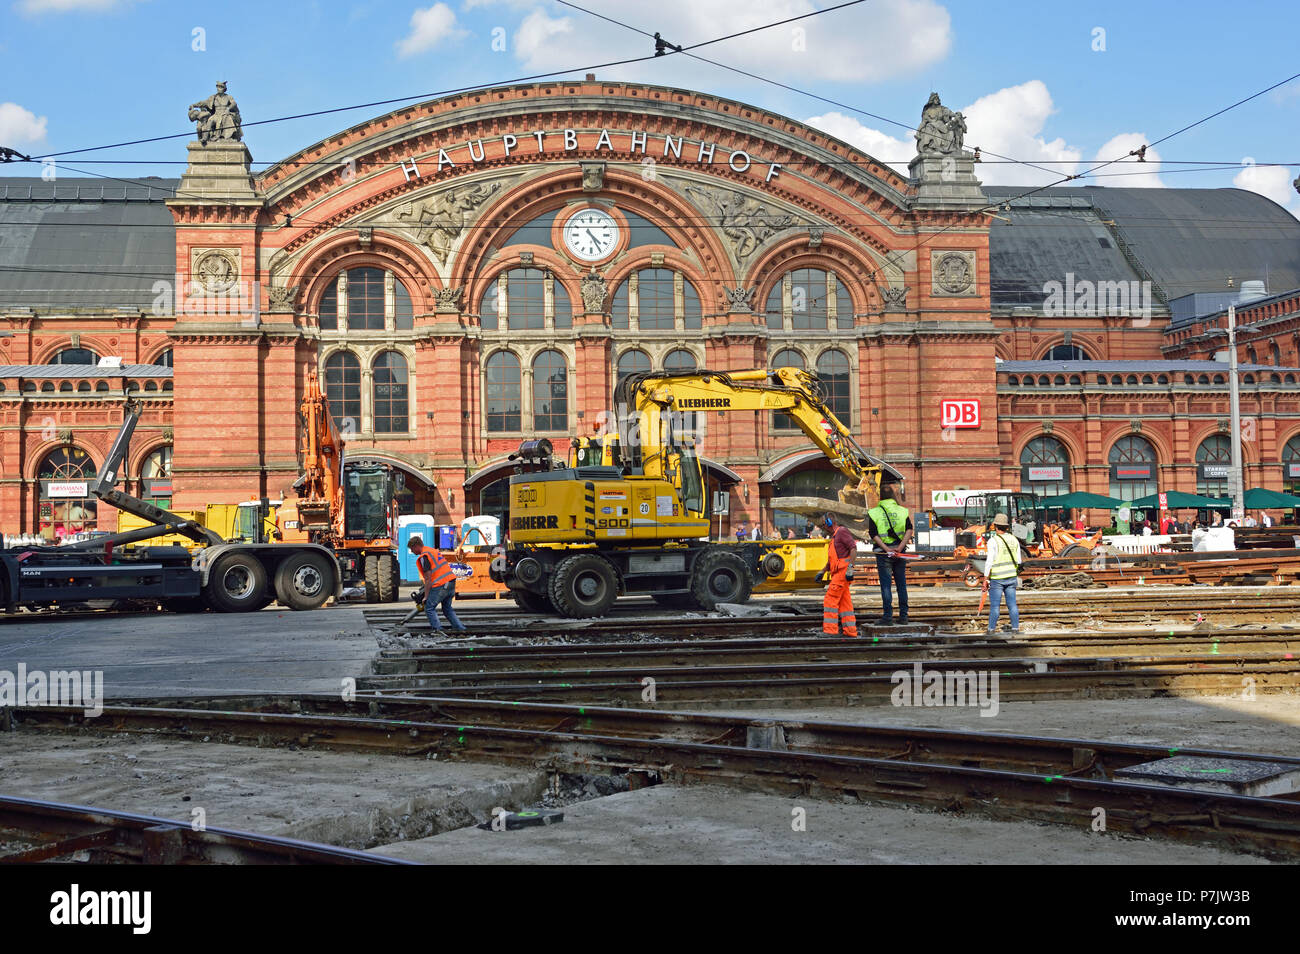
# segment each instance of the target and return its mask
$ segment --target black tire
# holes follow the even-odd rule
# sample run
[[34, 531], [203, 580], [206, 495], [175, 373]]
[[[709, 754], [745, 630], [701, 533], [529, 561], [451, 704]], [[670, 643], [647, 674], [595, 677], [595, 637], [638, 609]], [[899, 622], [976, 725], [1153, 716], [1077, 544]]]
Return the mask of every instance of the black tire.
[[370, 554], [364, 557], [363, 568], [366, 603], [379, 603], [379, 560], [378, 555]]
[[1062, 557], [1076, 557], [1091, 555], [1091, 549], [1076, 543], [1068, 546], [1064, 549], [1060, 555]]
[[655, 603], [666, 608], [684, 610], [696, 610], [700, 609], [693, 596], [688, 593], [650, 593], [651, 597]]
[[210, 608], [202, 595], [194, 597], [174, 598], [164, 601], [164, 605], [167, 610], [174, 613], [183, 614], [205, 612]]
[[398, 597], [398, 568], [396, 558], [391, 554], [383, 554], [379, 556], [377, 569], [378, 575], [378, 601], [384, 603], [395, 602]]
[[602, 557], [592, 552], [568, 556], [558, 565], [550, 581], [550, 596], [557, 612], [567, 618], [588, 618], [604, 615], [612, 605], [617, 595], [617, 576], [612, 566]]
[[526, 612], [539, 614], [554, 615], [557, 611], [549, 596], [525, 590], [515, 589], [511, 591], [514, 600], [519, 607]]
[[698, 604], [705, 610], [714, 610], [719, 603], [746, 603], [752, 592], [752, 577], [744, 561], [737, 555], [720, 548], [715, 548], [707, 551], [696, 560], [691, 581], [691, 593]]
[[265, 568], [257, 557], [246, 553], [231, 553], [217, 559], [210, 571], [204, 595], [209, 605], [218, 612], [249, 612], [261, 609], [268, 604], [267, 581]]
[[335, 570], [333, 564], [320, 553], [304, 552], [289, 556], [281, 562], [275, 573], [274, 584], [276, 596], [281, 604], [295, 611], [303, 611], [319, 608], [334, 594]]

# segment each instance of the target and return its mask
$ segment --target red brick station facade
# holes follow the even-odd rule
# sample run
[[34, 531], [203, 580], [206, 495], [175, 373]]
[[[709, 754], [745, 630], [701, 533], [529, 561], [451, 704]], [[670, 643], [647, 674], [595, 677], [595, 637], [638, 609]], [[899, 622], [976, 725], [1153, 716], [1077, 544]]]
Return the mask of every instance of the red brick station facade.
[[[832, 405], [866, 447], [906, 475], [913, 508], [929, 507], [931, 491], [996, 487], [1095, 491], [1133, 499], [1156, 490], [1219, 491], [1229, 450], [1225, 307], [1237, 304], [1246, 485], [1296, 489], [1300, 466], [1300, 223], [1265, 197], [1237, 190], [981, 187], [977, 156], [959, 141], [918, 153], [906, 177], [846, 144], [781, 115], [703, 93], [590, 79], [485, 90], [404, 108], [347, 129], [255, 174], [243, 141], [191, 142], [182, 179], [0, 178], [0, 530], [49, 536], [116, 525], [116, 511], [84, 495], [133, 396], [144, 406], [124, 476], [129, 490], [179, 510], [287, 493], [298, 474], [297, 408], [309, 371], [319, 370], [354, 455], [388, 461], [404, 474], [403, 512], [432, 513], [439, 524], [502, 508], [510, 454], [527, 436], [565, 440], [606, 420], [619, 374], [653, 368], [730, 370], [796, 363], [820, 372]], [[728, 528], [743, 519], [794, 522], [764, 505], [771, 496], [832, 491], [839, 483], [803, 436], [772, 417], [747, 412], [707, 416], [701, 445], [715, 489], [731, 490]], [[966, 418], [943, 419], [943, 401], [965, 401]]]

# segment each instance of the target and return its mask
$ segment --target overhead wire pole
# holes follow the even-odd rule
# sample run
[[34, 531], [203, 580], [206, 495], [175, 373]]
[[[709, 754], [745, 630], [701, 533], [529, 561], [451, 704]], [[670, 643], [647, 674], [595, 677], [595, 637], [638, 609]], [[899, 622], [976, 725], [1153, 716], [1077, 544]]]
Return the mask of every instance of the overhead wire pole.
[[[1227, 311], [1228, 351], [1230, 403], [1230, 440], [1231, 466], [1229, 482], [1233, 519], [1241, 522], [1244, 518], [1244, 488], [1242, 469], [1240, 405], [1239, 395], [1238, 362], [1236, 343], [1235, 304], [1230, 301]], [[1234, 284], [1231, 276], [1228, 280], [1229, 289]]]

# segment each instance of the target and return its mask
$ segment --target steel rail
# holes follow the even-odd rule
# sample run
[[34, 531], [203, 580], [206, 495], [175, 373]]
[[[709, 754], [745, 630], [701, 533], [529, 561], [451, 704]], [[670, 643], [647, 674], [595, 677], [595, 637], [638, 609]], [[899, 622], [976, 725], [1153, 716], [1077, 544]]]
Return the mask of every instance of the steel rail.
[[11, 834], [6, 840], [28, 841], [26, 848], [0, 855], [0, 863], [28, 863], [65, 858], [82, 851], [92, 851], [92, 860], [125, 863], [162, 864], [407, 864], [401, 860], [319, 843], [218, 827], [194, 830], [189, 822], [109, 809], [4, 795], [0, 795], [0, 831]]

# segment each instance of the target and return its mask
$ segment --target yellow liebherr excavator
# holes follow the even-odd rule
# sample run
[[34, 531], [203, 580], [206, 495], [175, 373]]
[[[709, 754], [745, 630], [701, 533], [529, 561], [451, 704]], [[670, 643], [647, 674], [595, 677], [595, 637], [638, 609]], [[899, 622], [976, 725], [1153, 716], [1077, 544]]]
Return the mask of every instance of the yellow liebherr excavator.
[[876, 504], [884, 464], [867, 456], [826, 404], [816, 375], [793, 367], [731, 372], [695, 371], [685, 373], [647, 372], [629, 375], [620, 382], [614, 399], [621, 418], [618, 430], [599, 437], [575, 439], [563, 465], [555, 461], [549, 440], [526, 440], [514, 456], [518, 471], [510, 478], [509, 546], [491, 566], [492, 579], [507, 584], [521, 608], [579, 618], [603, 615], [621, 593], [647, 593], [663, 606], [712, 610], [718, 603], [745, 603], [756, 583], [785, 571], [778, 542], [708, 542], [711, 519], [694, 438], [695, 414], [761, 410], [785, 413], [849, 480], [840, 501], [859, 507]]

